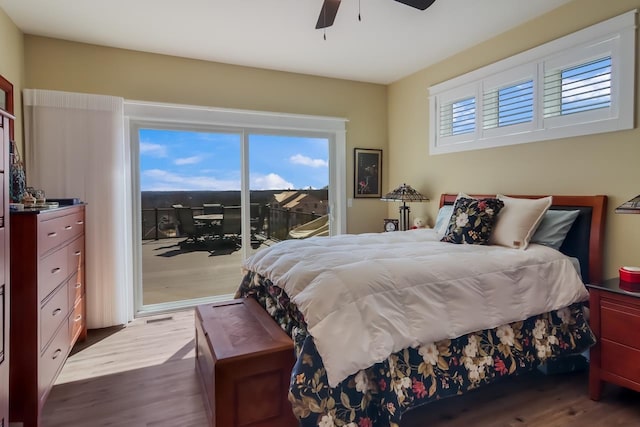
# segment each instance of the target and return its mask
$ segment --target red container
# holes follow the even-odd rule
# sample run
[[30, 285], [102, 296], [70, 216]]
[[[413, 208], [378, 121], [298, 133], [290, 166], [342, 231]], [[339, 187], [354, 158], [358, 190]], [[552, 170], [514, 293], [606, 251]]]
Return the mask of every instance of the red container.
[[621, 267], [619, 270], [619, 274], [620, 280], [630, 283], [635, 284], [640, 284], [640, 267]]

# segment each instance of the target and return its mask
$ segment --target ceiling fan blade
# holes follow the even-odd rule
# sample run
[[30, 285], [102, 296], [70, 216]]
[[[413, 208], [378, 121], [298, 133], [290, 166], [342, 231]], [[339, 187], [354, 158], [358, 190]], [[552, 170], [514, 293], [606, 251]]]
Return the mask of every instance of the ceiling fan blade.
[[341, 0], [324, 0], [317, 23], [315, 28], [320, 29], [328, 27], [333, 25]]
[[396, 1], [421, 10], [425, 10], [435, 2], [435, 0], [396, 0]]

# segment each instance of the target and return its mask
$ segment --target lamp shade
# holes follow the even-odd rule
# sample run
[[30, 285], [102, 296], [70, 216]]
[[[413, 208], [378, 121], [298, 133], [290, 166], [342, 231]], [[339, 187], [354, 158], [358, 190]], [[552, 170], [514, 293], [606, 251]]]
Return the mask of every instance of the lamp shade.
[[381, 200], [388, 201], [415, 202], [429, 201], [429, 199], [420, 193], [409, 185], [403, 183], [402, 185], [396, 188], [382, 197]]
[[640, 214], [640, 195], [635, 197], [619, 206], [615, 209], [615, 213], [627, 213]]

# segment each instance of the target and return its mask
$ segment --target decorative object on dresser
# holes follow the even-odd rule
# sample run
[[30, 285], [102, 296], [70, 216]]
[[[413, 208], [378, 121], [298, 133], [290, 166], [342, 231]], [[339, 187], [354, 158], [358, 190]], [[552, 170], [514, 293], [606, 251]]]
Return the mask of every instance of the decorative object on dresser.
[[10, 293], [9, 280], [10, 264], [9, 260], [10, 256], [9, 207], [9, 193], [8, 189], [10, 180], [9, 167], [8, 145], [10, 139], [9, 134], [10, 124], [13, 120], [13, 116], [0, 109], [0, 157], [0, 175], [3, 190], [0, 204], [0, 316], [2, 340], [0, 342], [0, 426], [9, 426], [9, 380], [10, 322], [9, 303]]
[[602, 284], [588, 284], [590, 295], [590, 326], [597, 339], [597, 343], [590, 349], [589, 395], [592, 400], [600, 400], [604, 382], [609, 382], [640, 392], [640, 292], [630, 292], [625, 290], [625, 282], [617, 278], [605, 280]]
[[405, 231], [409, 229], [409, 215], [410, 209], [406, 203], [409, 202], [421, 202], [428, 201], [429, 199], [407, 184], [404, 183], [385, 195], [381, 200], [386, 201], [400, 201], [402, 204], [399, 209], [400, 215], [400, 230]]
[[204, 404], [211, 427], [259, 426], [264, 427], [293, 427], [298, 425], [287, 397], [291, 371], [295, 362], [292, 340], [253, 298], [244, 298], [225, 302], [198, 306], [195, 313], [196, 345], [196, 366], [203, 392]]
[[11, 306], [21, 308], [12, 310], [10, 385], [10, 422], [22, 422], [25, 427], [39, 427], [41, 411], [46, 398], [72, 347], [77, 340], [86, 338], [84, 264], [85, 255], [84, 251], [85, 243], [84, 233], [85, 205], [74, 205], [50, 209], [28, 209], [12, 212], [10, 218], [12, 231], [11, 242], [11, 282], [14, 290], [11, 294]]

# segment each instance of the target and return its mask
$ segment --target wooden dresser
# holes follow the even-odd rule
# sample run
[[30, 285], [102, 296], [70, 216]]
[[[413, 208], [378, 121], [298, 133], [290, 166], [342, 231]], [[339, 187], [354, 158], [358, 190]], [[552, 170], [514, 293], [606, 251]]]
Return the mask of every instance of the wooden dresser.
[[9, 333], [10, 329], [9, 298], [9, 273], [10, 269], [9, 260], [10, 253], [9, 248], [9, 194], [8, 187], [10, 178], [9, 163], [9, 124], [12, 117], [0, 110], [0, 166], [0, 177], [3, 191], [0, 200], [0, 321], [1, 325], [0, 330], [1, 337], [0, 344], [0, 427], [8, 427], [9, 417]]
[[86, 338], [84, 268], [84, 227], [85, 205], [74, 205], [47, 210], [31, 210], [11, 213], [11, 281], [13, 291], [11, 295], [11, 309], [10, 422], [24, 422], [24, 427], [38, 427], [43, 404], [72, 347], [77, 340]]
[[590, 349], [590, 380], [589, 391], [591, 399], [600, 400], [604, 382], [609, 382], [640, 392], [640, 288], [636, 285], [623, 282], [617, 278], [613, 278], [596, 285], [587, 284], [590, 294], [590, 325], [597, 339], [597, 343]]

